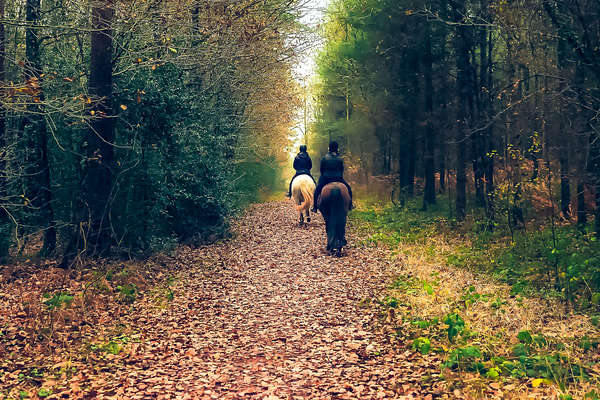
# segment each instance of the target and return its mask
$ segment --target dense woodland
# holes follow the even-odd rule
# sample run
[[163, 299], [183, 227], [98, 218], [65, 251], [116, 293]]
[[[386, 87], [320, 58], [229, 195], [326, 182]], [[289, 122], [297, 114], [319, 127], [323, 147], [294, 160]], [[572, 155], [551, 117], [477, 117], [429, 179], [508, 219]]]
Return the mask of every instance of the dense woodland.
[[67, 0], [1, 0], [0, 5], [0, 79], [2, 86], [0, 117], [0, 257], [20, 254], [30, 245], [41, 247], [42, 256], [60, 256], [67, 267], [77, 255], [142, 254], [171, 247], [181, 240], [203, 241], [226, 233], [228, 216], [243, 204], [253, 200], [260, 186], [274, 183], [279, 162], [286, 159], [287, 132], [298, 96], [290, 68], [302, 44], [291, 46], [301, 29], [296, 1], [272, 0], [260, 1], [126, 0], [71, 1]]
[[325, 28], [326, 44], [318, 59], [318, 78], [315, 83], [317, 108], [314, 141], [321, 148], [330, 138], [339, 140], [351, 165], [349, 172], [357, 182], [372, 183], [371, 175], [381, 176], [391, 189], [392, 201], [401, 206], [416, 196], [423, 211], [441, 201], [448, 217], [459, 222], [471, 217], [479, 233], [499, 232], [513, 240], [541, 230], [547, 235], [540, 243], [529, 237], [529, 247], [546, 256], [545, 273], [563, 290], [580, 285], [588, 300], [600, 285], [596, 240], [600, 235], [600, 35], [600, 3], [593, 1], [502, 0], [452, 1], [344, 0], [332, 2]]

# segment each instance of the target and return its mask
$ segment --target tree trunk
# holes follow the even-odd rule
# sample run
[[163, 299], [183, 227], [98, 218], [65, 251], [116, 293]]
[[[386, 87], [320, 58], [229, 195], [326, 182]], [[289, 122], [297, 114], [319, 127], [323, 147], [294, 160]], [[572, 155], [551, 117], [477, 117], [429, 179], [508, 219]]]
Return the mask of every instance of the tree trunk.
[[[448, 170], [447, 172], [448, 155], [447, 152], [449, 135], [447, 133], [452, 125], [450, 122], [451, 118], [448, 107], [450, 95], [450, 89], [447, 74], [440, 74], [439, 78], [439, 88], [436, 92], [439, 98], [437, 109], [439, 109], [438, 118], [439, 122], [437, 134], [437, 141], [439, 173], [439, 192], [443, 194], [446, 190]], [[436, 39], [445, 44], [448, 39], [449, 30], [443, 26], [442, 36]], [[442, 46], [439, 55], [439, 59], [443, 60], [447, 60], [448, 54], [448, 46]], [[441, 1], [439, 4], [440, 10], [447, 10], [448, 6], [447, 1]]]
[[585, 75], [585, 69], [582, 61], [578, 61], [575, 70], [575, 74], [573, 78], [573, 83], [575, 87], [576, 95], [575, 101], [577, 105], [574, 109], [575, 133], [577, 139], [576, 143], [579, 155], [577, 162], [577, 223], [582, 230], [587, 222], [587, 213], [585, 201], [585, 196], [587, 172], [586, 158], [588, 157], [588, 132], [586, 111], [584, 107], [585, 103], [584, 91]]
[[585, 200], [585, 187], [584, 178], [580, 175], [577, 180], [577, 192], [576, 196], [577, 200], [577, 225], [582, 229], [587, 223], [587, 216]]
[[440, 193], [444, 193], [446, 189], [446, 149], [447, 149], [444, 129], [441, 129], [439, 137], [439, 172], [440, 176], [439, 181], [439, 189]]
[[[409, 198], [413, 198], [415, 190], [414, 189], [416, 169], [417, 146], [416, 139], [417, 141], [418, 120], [419, 119], [418, 110], [414, 110], [417, 112], [411, 114], [409, 118], [409, 130], [407, 140], [407, 152], [408, 157], [406, 187], [405, 193]], [[415, 63], [413, 70], [415, 75], [412, 84], [412, 94], [415, 102], [419, 101], [420, 97], [420, 89], [418, 75], [418, 59], [415, 54], [414, 64]]]
[[[560, 177], [561, 187], [561, 210], [562, 214], [565, 219], [570, 219], [571, 197], [570, 183], [569, 168], [569, 161], [568, 148], [560, 148], [559, 151]], [[565, 132], [564, 131], [561, 127], [561, 132]]]
[[[482, 152], [481, 156], [482, 160], [483, 175], [485, 182], [485, 200], [486, 214], [488, 221], [488, 226], [490, 230], [494, 227], [493, 221], [495, 220], [495, 192], [494, 169], [494, 160], [493, 156], [495, 148], [494, 137], [494, 127], [492, 122], [493, 102], [491, 95], [493, 87], [492, 71], [494, 43], [492, 30], [482, 26], [480, 40], [480, 60], [481, 64], [480, 75], [481, 86], [482, 104], [482, 112], [483, 122], [492, 124], [488, 128], [484, 129], [482, 135]], [[491, 13], [487, 11], [489, 8], [489, 0], [481, 0], [481, 7], [484, 12], [484, 18], [491, 22]]]
[[453, 1], [454, 20], [457, 24], [455, 41], [457, 74], [456, 83], [457, 96], [458, 100], [457, 119], [458, 125], [456, 143], [457, 159], [456, 172], [457, 170], [456, 197], [456, 206], [457, 218], [460, 222], [466, 218], [466, 144], [468, 124], [467, 120], [473, 108], [472, 90], [470, 82], [472, 78], [470, 60], [470, 28], [465, 25], [461, 24], [465, 11], [465, 6], [464, 2]]
[[[475, 193], [475, 199], [477, 207], [485, 207], [484, 186], [484, 175], [485, 171], [483, 157], [482, 136], [480, 132], [476, 132], [471, 135], [472, 166], [473, 170]], [[481, 106], [480, 102], [479, 106]]]
[[431, 28], [429, 22], [425, 20], [425, 48], [423, 61], [424, 63], [425, 95], [425, 115], [427, 119], [425, 134], [425, 150], [424, 154], [425, 172], [425, 184], [423, 202], [423, 209], [426, 210], [428, 206], [436, 203], [435, 182], [435, 168], [434, 163], [435, 153], [434, 149], [435, 143], [435, 129], [433, 125], [433, 92], [432, 69], [433, 61], [431, 43]]
[[589, 144], [589, 153], [588, 174], [594, 191], [595, 207], [595, 225], [594, 223], [596, 235], [600, 239], [600, 136], [595, 131], [590, 135]]
[[399, 178], [399, 199], [402, 207], [405, 205], [406, 195], [408, 184], [408, 143], [405, 136], [401, 136], [399, 139], [398, 159], [399, 168], [398, 172]]
[[596, 236], [599, 240], [600, 238], [600, 174], [597, 174], [596, 178], [595, 193], [595, 230]]
[[416, 137], [414, 125], [412, 131], [409, 135], [408, 152], [407, 184], [407, 188], [406, 192], [409, 198], [414, 198], [415, 171], [416, 173]]
[[[559, 143], [558, 155], [560, 167], [561, 193], [561, 209], [563, 217], [566, 219], [571, 219], [571, 195], [570, 172], [570, 145], [568, 135], [563, 134], [566, 130], [564, 115], [559, 115], [559, 136], [558, 145]], [[570, 54], [569, 46], [565, 37], [559, 37], [557, 45], [557, 63], [560, 75], [566, 77], [570, 75], [567, 65]], [[566, 85], [566, 80], [560, 80], [558, 88], [560, 94], [564, 92]], [[569, 109], [562, 98], [558, 103], [561, 108]]]
[[110, 232], [109, 212], [113, 182], [114, 152], [113, 148], [114, 136], [114, 128], [112, 114], [112, 55], [113, 51], [112, 22], [114, 15], [113, 0], [105, 0], [104, 2], [95, 4], [92, 10], [92, 26], [90, 56], [90, 74], [88, 88], [89, 92], [93, 99], [92, 111], [94, 118], [91, 122], [87, 137], [86, 162], [84, 169], [84, 199], [89, 209], [89, 235], [86, 242], [90, 244], [90, 253], [96, 255], [103, 254], [109, 249], [113, 239]]
[[[4, 206], [4, 200], [8, 193], [7, 187], [6, 164], [7, 154], [5, 153], [6, 145], [6, 111], [3, 105], [0, 103], [0, 201], [0, 205]], [[9, 217], [3, 206], [0, 210], [0, 261], [8, 255], [10, 241], [10, 224]], [[5, 78], [5, 25], [0, 23], [0, 95], [4, 96]], [[0, 0], [0, 19], [4, 19], [5, 0]]]
[[[485, 207], [486, 203], [485, 194], [485, 180], [486, 154], [485, 139], [486, 129], [482, 130], [478, 130], [471, 135], [473, 173], [474, 177], [475, 195], [476, 204], [480, 207]], [[487, 63], [488, 59], [487, 54], [488, 47], [487, 42], [487, 31], [486, 27], [477, 27], [478, 34], [479, 62], [479, 81], [473, 70], [474, 82], [478, 82], [477, 99], [478, 99], [476, 107], [477, 111], [477, 121], [486, 125], [487, 110], [487, 102], [486, 97], [488, 97], [487, 86]], [[480, 8], [482, 11], [482, 17], [487, 20], [486, 12], [487, 4], [487, 0], [480, 0]]]
[[44, 110], [42, 106], [44, 95], [41, 88], [42, 70], [40, 50], [37, 26], [40, 22], [40, 0], [26, 0], [26, 19], [28, 26], [26, 30], [26, 52], [25, 75], [26, 81], [39, 87], [39, 92], [35, 95], [33, 104], [28, 107], [26, 130], [29, 144], [29, 151], [31, 155], [29, 169], [28, 195], [34, 208], [39, 210], [40, 225], [44, 228], [44, 237], [42, 255], [48, 255], [53, 253], [56, 247], [56, 230], [54, 226], [54, 214], [51, 202], [52, 198], [49, 159], [48, 158], [48, 133], [46, 123], [43, 116]]

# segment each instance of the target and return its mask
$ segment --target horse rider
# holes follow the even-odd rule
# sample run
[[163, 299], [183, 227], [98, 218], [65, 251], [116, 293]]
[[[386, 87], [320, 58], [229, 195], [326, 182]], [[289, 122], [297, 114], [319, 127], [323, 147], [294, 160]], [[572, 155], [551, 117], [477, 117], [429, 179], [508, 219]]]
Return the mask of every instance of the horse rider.
[[324, 186], [332, 182], [340, 182], [346, 185], [351, 199], [350, 205], [350, 209], [353, 209], [352, 200], [352, 191], [348, 183], [344, 180], [343, 175], [344, 166], [343, 161], [339, 156], [338, 151], [338, 143], [334, 141], [329, 143], [329, 152], [321, 159], [320, 166], [320, 170], [321, 174], [315, 190], [312, 211], [316, 213], [317, 209], [318, 199]]
[[288, 193], [286, 195], [287, 197], [291, 197], [291, 189], [293, 180], [298, 176], [304, 174], [308, 175], [315, 181], [310, 172], [312, 168], [312, 161], [310, 157], [307, 152], [307, 146], [302, 144], [299, 148], [299, 152], [296, 156], [294, 160], [293, 167], [296, 171], [295, 175], [290, 181]]

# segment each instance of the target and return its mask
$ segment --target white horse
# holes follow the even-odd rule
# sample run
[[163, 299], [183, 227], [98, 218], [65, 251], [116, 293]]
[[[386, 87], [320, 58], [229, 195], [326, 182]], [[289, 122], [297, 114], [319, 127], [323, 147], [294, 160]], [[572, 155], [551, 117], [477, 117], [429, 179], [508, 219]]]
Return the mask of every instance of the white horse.
[[305, 220], [303, 215], [306, 215], [306, 222], [310, 222], [310, 209], [313, 203], [314, 190], [316, 186], [313, 180], [309, 175], [304, 174], [296, 177], [292, 183], [292, 198], [296, 204], [296, 208], [299, 213], [299, 224], [303, 225]]

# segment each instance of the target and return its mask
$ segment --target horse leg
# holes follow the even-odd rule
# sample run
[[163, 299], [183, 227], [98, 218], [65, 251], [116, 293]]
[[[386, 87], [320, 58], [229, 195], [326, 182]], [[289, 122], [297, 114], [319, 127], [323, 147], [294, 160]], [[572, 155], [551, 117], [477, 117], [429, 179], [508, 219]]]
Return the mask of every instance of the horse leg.
[[344, 215], [343, 222], [341, 222], [340, 227], [341, 234], [340, 236], [341, 238], [340, 249], [347, 244], [347, 240], [345, 238], [346, 223], [347, 217], [348, 216]]
[[326, 249], [327, 253], [330, 254], [331, 247], [330, 232], [330, 224], [329, 219], [325, 213], [322, 213], [325, 223], [325, 230], [327, 238], [327, 242]]
[[310, 209], [307, 209], [306, 211], [307, 217], [306, 221], [308, 222], [306, 223], [310, 223], [311, 221], [310, 213]]
[[304, 216], [301, 210], [300, 212], [300, 217], [299, 224], [301, 227], [304, 223]]

